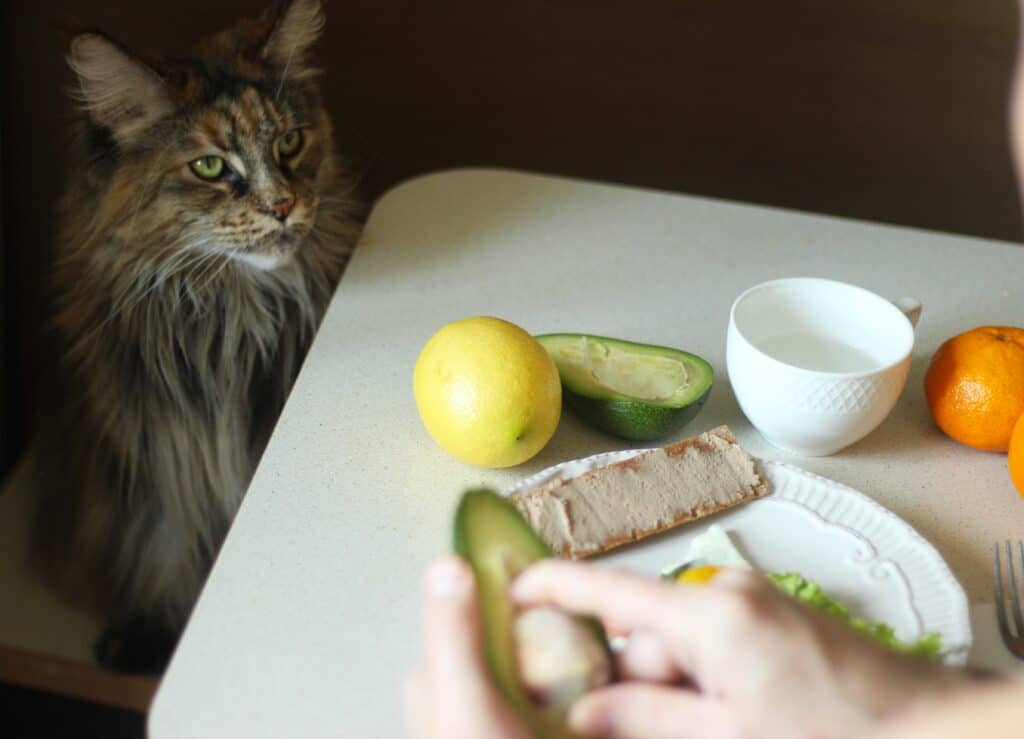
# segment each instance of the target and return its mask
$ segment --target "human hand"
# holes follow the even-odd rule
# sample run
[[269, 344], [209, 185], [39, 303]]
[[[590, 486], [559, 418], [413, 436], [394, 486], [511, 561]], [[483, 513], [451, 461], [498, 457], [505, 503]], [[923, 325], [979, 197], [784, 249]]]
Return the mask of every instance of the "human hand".
[[622, 682], [588, 693], [573, 706], [569, 716], [570, 727], [586, 736], [647, 739], [699, 737], [703, 739], [805, 739], [813, 736], [834, 739], [863, 736], [889, 716], [910, 706], [920, 697], [933, 695], [966, 680], [961, 672], [895, 653], [865, 639], [848, 627], [786, 596], [758, 575], [725, 569], [709, 584], [701, 587], [665, 583], [602, 567], [547, 559], [525, 571], [513, 585], [513, 595], [522, 605], [551, 604], [573, 612], [597, 616], [610, 632], [629, 634], [629, 644], [621, 657]]
[[425, 578], [425, 655], [423, 660], [406, 675], [403, 687], [403, 699], [407, 736], [419, 739], [530, 739], [531, 735], [507, 705], [494, 687], [482, 653], [482, 636], [473, 573], [464, 561], [452, 554], [437, 559], [428, 567]]
[[971, 686], [950, 696], [944, 695], [942, 700], [926, 701], [895, 717], [872, 735], [871, 739], [960, 739], [973, 736], [989, 739], [1019, 739], [1024, 721], [1024, 677], [1006, 674], [989, 673], [979, 675]]

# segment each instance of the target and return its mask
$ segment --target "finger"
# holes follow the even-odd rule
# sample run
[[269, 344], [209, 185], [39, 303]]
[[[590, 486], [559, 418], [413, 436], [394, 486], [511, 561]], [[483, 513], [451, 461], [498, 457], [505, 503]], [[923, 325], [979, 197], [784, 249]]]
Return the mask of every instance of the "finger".
[[678, 682], [683, 676], [661, 638], [646, 630], [637, 630], [630, 635], [625, 647], [617, 656], [617, 673], [623, 680], [636, 680], [667, 683]]
[[427, 679], [430, 685], [430, 736], [451, 739], [473, 739], [484, 736], [498, 736], [498, 729], [515, 723], [492, 682], [482, 651], [482, 633], [473, 572], [461, 558], [450, 555], [437, 559], [426, 571], [425, 626]]
[[504, 701], [493, 683], [483, 654], [482, 629], [473, 573], [462, 559], [451, 555], [437, 559], [428, 569], [426, 577], [426, 679], [429, 683], [430, 736], [448, 739], [478, 739], [485, 737], [508, 739], [527, 739], [529, 734]]
[[645, 629], [666, 638], [675, 651], [678, 639], [697, 633], [701, 624], [713, 623], [718, 590], [706, 587], [681, 587], [624, 571], [581, 563], [548, 559], [528, 568], [513, 584], [513, 597], [521, 603], [549, 603], [577, 613], [594, 615], [607, 624], [612, 631]]
[[714, 577], [712, 581], [714, 587], [754, 589], [765, 589], [774, 592], [773, 588], [765, 577], [753, 571], [730, 567], [723, 567]]
[[426, 739], [432, 734], [430, 729], [432, 721], [429, 708], [431, 701], [425, 667], [421, 664], [413, 668], [404, 676], [402, 684], [402, 698], [405, 735], [411, 739]]
[[633, 574], [608, 568], [600, 568], [587, 564], [551, 559], [546, 559], [528, 568], [512, 583], [513, 598], [522, 604], [548, 603], [573, 611], [596, 616], [609, 624], [613, 631], [628, 631], [651, 625], [651, 617], [658, 609], [667, 607], [669, 592], [655, 581]]
[[445, 694], [455, 695], [480, 696], [483, 688], [491, 685], [482, 653], [481, 632], [473, 573], [464, 561], [452, 554], [436, 559], [429, 567], [426, 574], [425, 632], [427, 669], [433, 685], [443, 686]]
[[613, 739], [682, 739], [711, 736], [717, 733], [705, 720], [704, 700], [696, 693], [678, 688], [634, 682], [618, 684], [589, 693], [574, 704], [569, 713], [568, 722], [573, 731], [588, 736]]

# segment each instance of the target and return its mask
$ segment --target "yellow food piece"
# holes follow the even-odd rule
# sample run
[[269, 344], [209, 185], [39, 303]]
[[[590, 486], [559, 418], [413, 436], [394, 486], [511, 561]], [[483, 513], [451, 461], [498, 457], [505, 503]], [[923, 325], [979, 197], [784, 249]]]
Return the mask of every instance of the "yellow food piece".
[[533, 457], [547, 444], [556, 429], [561, 413], [561, 384], [556, 366], [541, 344], [522, 328], [501, 319], [490, 317], [475, 317], [454, 322], [443, 327], [425, 345], [416, 362], [413, 379], [414, 395], [421, 418], [428, 432], [441, 447], [462, 461], [479, 466], [497, 468], [517, 465]]
[[722, 568], [715, 565], [701, 565], [703, 566], [691, 567], [686, 569], [676, 576], [676, 582], [688, 584], [705, 584], [711, 581]]

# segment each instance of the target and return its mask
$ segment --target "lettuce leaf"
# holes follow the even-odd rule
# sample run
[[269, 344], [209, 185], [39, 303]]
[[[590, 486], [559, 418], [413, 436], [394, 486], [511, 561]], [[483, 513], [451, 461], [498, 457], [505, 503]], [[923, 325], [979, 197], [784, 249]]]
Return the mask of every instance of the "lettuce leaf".
[[930, 659], [938, 656], [941, 650], [941, 639], [938, 633], [928, 633], [915, 642], [904, 642], [897, 638], [892, 627], [883, 622], [875, 622], [852, 616], [848, 607], [826, 594], [817, 583], [813, 582], [794, 572], [787, 573], [770, 573], [765, 576], [783, 591], [803, 602], [841, 620], [870, 638], [897, 651]]

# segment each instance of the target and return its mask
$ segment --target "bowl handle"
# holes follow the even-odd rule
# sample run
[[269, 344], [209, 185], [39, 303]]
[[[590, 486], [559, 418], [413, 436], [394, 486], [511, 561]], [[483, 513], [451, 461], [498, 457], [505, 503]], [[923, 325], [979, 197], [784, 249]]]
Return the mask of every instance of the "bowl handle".
[[912, 326], [916, 327], [922, 311], [922, 304], [914, 298], [906, 296], [893, 301], [895, 306], [908, 318]]

